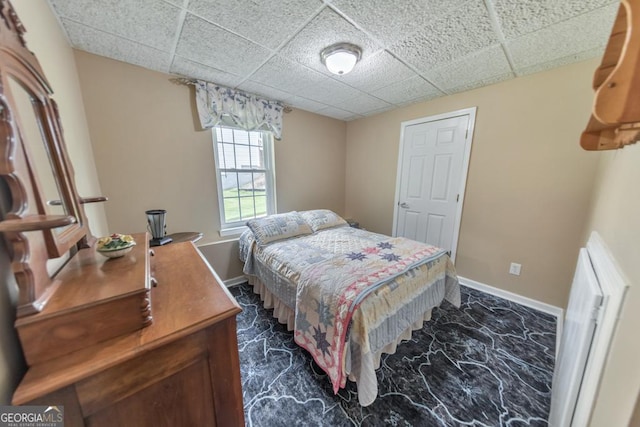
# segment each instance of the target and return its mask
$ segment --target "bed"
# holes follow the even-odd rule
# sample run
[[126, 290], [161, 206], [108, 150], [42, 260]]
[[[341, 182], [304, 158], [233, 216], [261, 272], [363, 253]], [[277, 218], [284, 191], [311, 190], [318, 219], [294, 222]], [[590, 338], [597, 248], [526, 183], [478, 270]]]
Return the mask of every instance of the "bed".
[[346, 384], [347, 379], [356, 382], [359, 402], [363, 407], [372, 404], [378, 393], [375, 370], [379, 367], [381, 353], [394, 353], [400, 341], [411, 339], [412, 330], [421, 329], [424, 322], [430, 320], [432, 310], [446, 300], [458, 308], [460, 304], [460, 289], [452, 261], [443, 249], [400, 237], [391, 237], [351, 227], [339, 216], [330, 210], [314, 210], [273, 215], [247, 222], [248, 229], [239, 239], [240, 257], [244, 264], [243, 270], [249, 282], [261, 297], [266, 308], [272, 308], [274, 317], [294, 332], [295, 342], [309, 352], [317, 363], [328, 375], [335, 393]]

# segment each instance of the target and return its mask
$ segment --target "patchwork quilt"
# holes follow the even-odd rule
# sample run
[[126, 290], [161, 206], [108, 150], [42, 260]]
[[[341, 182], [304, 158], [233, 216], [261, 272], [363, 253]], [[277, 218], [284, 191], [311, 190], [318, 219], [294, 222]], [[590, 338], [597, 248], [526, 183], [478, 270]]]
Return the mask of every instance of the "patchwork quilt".
[[444, 298], [459, 306], [459, 290], [452, 263], [442, 249], [429, 245], [403, 238], [387, 236], [349, 227], [338, 227], [319, 231], [312, 234], [262, 245], [255, 244], [250, 236], [243, 236], [240, 240], [241, 257], [245, 262], [245, 274], [255, 274], [253, 256], [284, 281], [296, 285], [294, 334], [296, 343], [307, 350], [332, 381], [334, 393], [345, 386], [347, 376], [345, 370], [345, 346], [354, 313], [370, 294], [384, 295], [373, 316], [358, 316], [365, 324], [358, 324], [358, 334], [366, 340], [368, 327], [374, 328], [380, 323], [380, 319], [393, 315], [398, 308], [398, 302], [406, 301], [434, 283], [448, 277]]

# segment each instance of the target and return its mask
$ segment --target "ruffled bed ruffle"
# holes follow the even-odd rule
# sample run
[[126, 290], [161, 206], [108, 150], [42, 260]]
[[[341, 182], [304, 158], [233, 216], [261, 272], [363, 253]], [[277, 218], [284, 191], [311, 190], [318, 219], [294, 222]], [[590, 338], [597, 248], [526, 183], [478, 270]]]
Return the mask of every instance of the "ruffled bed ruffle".
[[[357, 386], [359, 403], [363, 406], [367, 406], [373, 403], [378, 393], [377, 380], [375, 372], [380, 366], [382, 354], [394, 354], [399, 344], [411, 339], [413, 331], [422, 329], [424, 323], [431, 319], [432, 309], [428, 309], [421, 317], [404, 330], [398, 337], [387, 344], [377, 351], [373, 352], [363, 353], [359, 344], [350, 337], [346, 347], [345, 369], [349, 380], [355, 382]], [[295, 311], [286, 305], [271, 292], [259, 278], [247, 275], [248, 283], [253, 286], [254, 292], [259, 295], [266, 309], [273, 309], [273, 316], [290, 331], [294, 331]]]

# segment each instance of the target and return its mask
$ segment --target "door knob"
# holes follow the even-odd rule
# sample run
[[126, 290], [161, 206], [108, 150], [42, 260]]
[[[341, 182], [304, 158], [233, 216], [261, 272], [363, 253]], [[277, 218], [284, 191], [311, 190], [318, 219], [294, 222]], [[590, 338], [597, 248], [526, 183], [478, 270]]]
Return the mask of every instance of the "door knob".
[[411, 207], [405, 202], [402, 202], [400, 205], [401, 208], [407, 208]]

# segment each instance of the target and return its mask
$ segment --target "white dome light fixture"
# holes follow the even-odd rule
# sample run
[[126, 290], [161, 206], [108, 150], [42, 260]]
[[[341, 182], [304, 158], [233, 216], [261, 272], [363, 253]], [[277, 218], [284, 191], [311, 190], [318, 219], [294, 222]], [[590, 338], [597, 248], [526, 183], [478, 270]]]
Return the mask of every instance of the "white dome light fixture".
[[361, 48], [353, 44], [347, 43], [338, 43], [325, 48], [320, 53], [322, 63], [323, 63], [332, 74], [343, 75], [349, 73], [360, 59], [362, 53]]

